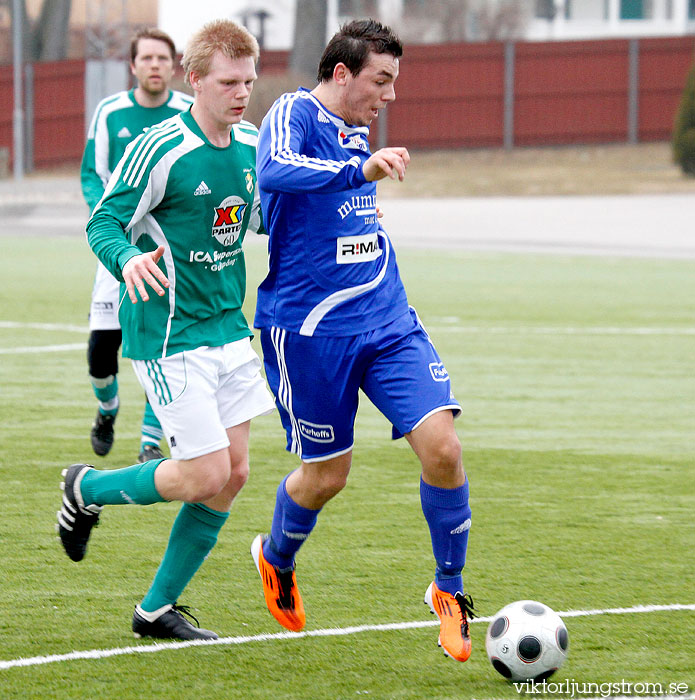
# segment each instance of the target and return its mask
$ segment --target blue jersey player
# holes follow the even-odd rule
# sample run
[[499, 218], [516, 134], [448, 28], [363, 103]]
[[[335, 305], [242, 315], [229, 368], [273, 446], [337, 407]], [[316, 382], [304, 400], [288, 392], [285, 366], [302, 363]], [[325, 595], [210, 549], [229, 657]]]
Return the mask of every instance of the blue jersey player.
[[295, 575], [295, 555], [312, 530], [322, 507], [344, 487], [350, 470], [358, 392], [360, 388], [393, 424], [393, 438], [405, 436], [423, 465], [420, 489], [422, 508], [430, 530], [437, 573], [424, 598], [441, 620], [439, 642], [447, 654], [463, 662], [470, 656], [469, 618], [473, 615], [471, 596], [464, 594], [462, 575], [471, 520], [467, 481], [453, 420], [461, 409], [452, 394], [449, 376], [436, 350], [408, 302], [389, 237], [378, 222], [375, 182], [385, 177], [404, 179], [410, 154], [402, 147], [383, 148], [371, 155], [368, 141], [369, 125], [394, 98], [402, 46], [393, 32], [373, 19], [346, 24], [330, 41], [320, 61], [317, 88], [280, 96], [262, 122], [258, 143], [257, 172], [264, 220], [269, 236], [269, 273], [258, 289], [255, 325], [260, 329], [266, 372], [287, 436], [287, 449], [300, 457], [302, 463], [280, 483], [270, 535], [257, 535], [250, 549], [263, 582], [266, 605], [283, 627], [297, 631], [305, 625], [305, 614]]

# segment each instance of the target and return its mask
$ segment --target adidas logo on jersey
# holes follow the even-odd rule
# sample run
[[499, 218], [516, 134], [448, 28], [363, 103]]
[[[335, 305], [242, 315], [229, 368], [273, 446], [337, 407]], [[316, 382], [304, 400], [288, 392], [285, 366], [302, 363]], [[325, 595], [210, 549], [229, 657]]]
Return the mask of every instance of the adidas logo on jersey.
[[330, 121], [326, 115], [321, 111], [319, 111], [318, 114], [318, 121], [321, 122], [326, 123], [330, 123]]
[[199, 196], [204, 195], [211, 194], [211, 191], [204, 181], [201, 182], [194, 192], [194, 196]]
[[131, 138], [132, 136], [131, 132], [129, 131], [127, 127], [122, 127], [116, 135], [120, 138]]

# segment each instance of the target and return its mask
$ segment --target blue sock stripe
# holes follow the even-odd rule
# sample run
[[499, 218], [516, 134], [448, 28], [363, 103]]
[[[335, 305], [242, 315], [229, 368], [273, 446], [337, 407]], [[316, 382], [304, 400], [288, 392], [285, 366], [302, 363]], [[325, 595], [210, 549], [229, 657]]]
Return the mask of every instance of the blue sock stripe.
[[469, 482], [467, 478], [462, 486], [452, 489], [448, 489], [434, 486], [427, 484], [421, 477], [420, 484], [421, 499], [430, 505], [448, 508], [454, 508], [468, 505], [469, 495]]

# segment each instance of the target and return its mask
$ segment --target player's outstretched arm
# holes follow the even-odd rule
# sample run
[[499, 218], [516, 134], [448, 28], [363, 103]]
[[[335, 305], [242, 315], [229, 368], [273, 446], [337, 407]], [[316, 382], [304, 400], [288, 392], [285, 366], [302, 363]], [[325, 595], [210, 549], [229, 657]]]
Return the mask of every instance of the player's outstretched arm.
[[170, 286], [167, 278], [157, 265], [165, 250], [164, 246], [159, 246], [156, 250], [131, 257], [124, 265], [122, 273], [129, 297], [134, 305], [138, 300], [137, 291], [143, 302], [150, 300], [145, 287], [145, 282], [160, 296], [164, 295], [164, 290], [159, 282], [166, 288]]
[[364, 176], [367, 181], [376, 181], [388, 177], [402, 181], [404, 180], [406, 170], [410, 161], [410, 157], [406, 148], [402, 147], [389, 147], [378, 150], [367, 159], [363, 165], [363, 172]]

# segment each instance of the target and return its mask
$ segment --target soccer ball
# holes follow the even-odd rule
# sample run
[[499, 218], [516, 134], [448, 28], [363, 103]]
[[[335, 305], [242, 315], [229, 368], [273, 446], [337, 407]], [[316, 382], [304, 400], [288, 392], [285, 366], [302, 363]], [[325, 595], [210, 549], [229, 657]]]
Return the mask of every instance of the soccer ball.
[[560, 616], [547, 606], [535, 601], [524, 600], [514, 602], [502, 608], [493, 618], [488, 628], [486, 638], [486, 652], [493, 666], [503, 677], [513, 681], [541, 681], [549, 677], [562, 666], [568, 654], [569, 640], [567, 629]]

